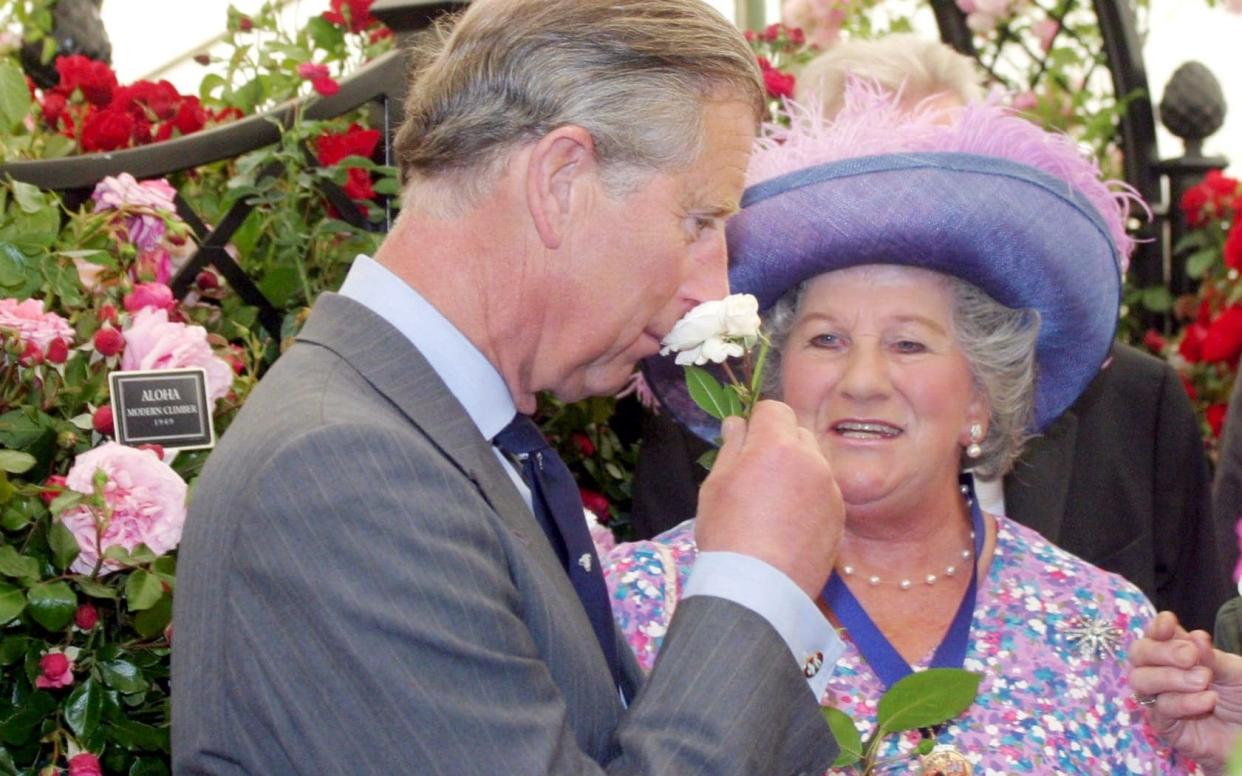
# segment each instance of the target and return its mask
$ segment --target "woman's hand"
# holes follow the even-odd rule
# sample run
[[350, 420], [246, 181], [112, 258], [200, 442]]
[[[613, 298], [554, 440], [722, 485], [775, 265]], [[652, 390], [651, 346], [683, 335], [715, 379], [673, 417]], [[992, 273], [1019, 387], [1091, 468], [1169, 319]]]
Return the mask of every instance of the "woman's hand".
[[1133, 692], [1143, 705], [1155, 731], [1182, 754], [1196, 761], [1208, 775], [1222, 774], [1232, 748], [1242, 737], [1242, 657], [1212, 649], [1209, 635], [1203, 631], [1185, 632], [1172, 612], [1160, 612], [1152, 623], [1146, 636], [1133, 644], [1129, 656], [1131, 666], [1129, 678]]

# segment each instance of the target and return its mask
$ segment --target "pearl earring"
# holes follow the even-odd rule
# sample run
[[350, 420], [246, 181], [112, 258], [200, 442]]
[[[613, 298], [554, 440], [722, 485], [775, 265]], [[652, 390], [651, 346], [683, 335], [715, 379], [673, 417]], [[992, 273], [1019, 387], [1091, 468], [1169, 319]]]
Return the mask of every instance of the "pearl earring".
[[966, 456], [972, 459], [978, 459], [982, 454], [982, 449], [979, 443], [983, 437], [983, 428], [981, 424], [977, 423], [973, 423], [970, 427], [970, 433], [971, 443], [966, 447]]

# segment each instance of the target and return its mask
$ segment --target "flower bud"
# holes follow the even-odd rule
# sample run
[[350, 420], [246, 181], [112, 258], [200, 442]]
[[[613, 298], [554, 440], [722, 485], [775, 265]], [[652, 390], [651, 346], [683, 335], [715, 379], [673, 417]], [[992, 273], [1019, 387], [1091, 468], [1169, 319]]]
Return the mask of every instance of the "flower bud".
[[43, 351], [33, 342], [28, 342], [25, 346], [19, 358], [19, 363], [23, 366], [35, 366], [43, 363], [44, 357]]
[[580, 488], [580, 496], [584, 507], [595, 515], [598, 522], [602, 525], [606, 525], [611, 518], [610, 505], [606, 497], [595, 491], [584, 488]]
[[69, 686], [73, 681], [73, 663], [63, 652], [50, 652], [41, 658], [39, 663], [41, 674], [36, 679], [36, 687], [43, 689], [54, 689]]
[[219, 287], [219, 281], [215, 273], [208, 270], [202, 270], [196, 277], [196, 284], [200, 290], [205, 291], [215, 289]]
[[40, 494], [40, 498], [46, 505], [50, 505], [52, 501], [64, 491], [66, 486], [66, 478], [62, 475], [51, 475], [43, 482], [43, 490]]
[[163, 461], [165, 456], [164, 449], [159, 444], [143, 444], [138, 446], [138, 450], [145, 450], [153, 453]]
[[113, 304], [107, 303], [100, 308], [97, 314], [97, 318], [101, 322], [116, 324], [118, 319], [117, 310]]
[[126, 342], [121, 332], [109, 325], [105, 325], [97, 331], [93, 339], [94, 348], [102, 355], [106, 357], [114, 356], [121, 352]]
[[596, 448], [591, 439], [585, 433], [577, 432], [570, 437], [580, 456], [588, 458], [595, 454]]
[[102, 435], [112, 437], [115, 433], [115, 421], [110, 404], [104, 404], [95, 410], [92, 416], [92, 423], [94, 430]]
[[62, 364], [68, 359], [68, 344], [62, 339], [58, 337], [52, 340], [49, 344], [46, 353], [46, 357], [47, 361], [53, 364]]
[[72, 449], [78, 443], [78, 435], [73, 431], [61, 431], [57, 436], [57, 445], [63, 449]]
[[98, 612], [95, 606], [88, 602], [79, 606], [75, 614], [75, 623], [77, 627], [84, 631], [89, 631], [93, 629], [98, 621]]
[[205, 66], [209, 65], [211, 62], [210, 54], [202, 53], [193, 57], [194, 61], [199, 64]]
[[96, 755], [86, 752], [82, 752], [71, 758], [68, 763], [68, 772], [67, 776], [102, 776], [103, 772], [101, 764]]

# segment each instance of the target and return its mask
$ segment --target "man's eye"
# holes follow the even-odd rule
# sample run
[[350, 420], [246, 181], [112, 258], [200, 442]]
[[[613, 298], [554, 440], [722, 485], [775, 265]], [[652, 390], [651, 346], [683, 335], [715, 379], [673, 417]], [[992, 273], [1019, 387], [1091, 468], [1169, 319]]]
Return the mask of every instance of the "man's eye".
[[712, 216], [692, 216], [693, 226], [696, 234], [700, 234], [705, 231], [718, 229], [721, 220]]

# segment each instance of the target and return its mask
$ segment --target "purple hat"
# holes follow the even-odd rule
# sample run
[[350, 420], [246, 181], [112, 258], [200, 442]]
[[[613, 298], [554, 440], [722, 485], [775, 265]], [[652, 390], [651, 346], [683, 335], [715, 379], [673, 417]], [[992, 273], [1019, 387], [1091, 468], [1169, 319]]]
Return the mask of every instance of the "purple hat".
[[[1036, 389], [1033, 431], [1043, 430], [1079, 396], [1107, 358], [1117, 323], [1122, 274], [1132, 242], [1124, 227], [1133, 193], [1127, 186], [1102, 182], [1098, 168], [1064, 135], [1049, 133], [994, 103], [970, 104], [950, 118], [927, 107], [904, 113], [892, 97], [866, 85], [851, 82], [843, 111], [833, 122], [821, 118], [816, 106], [788, 105], [792, 128], [767, 127], [751, 160], [741, 211], [727, 223], [731, 292], [755, 294], [764, 312], [793, 287], [822, 273], [864, 264], [899, 264], [961, 277], [1008, 307], [1036, 309], [1042, 318], [1036, 348]], [[701, 411], [687, 395], [683, 371], [669, 355], [644, 361], [647, 380], [663, 406], [700, 437], [714, 441], [720, 422]]]

